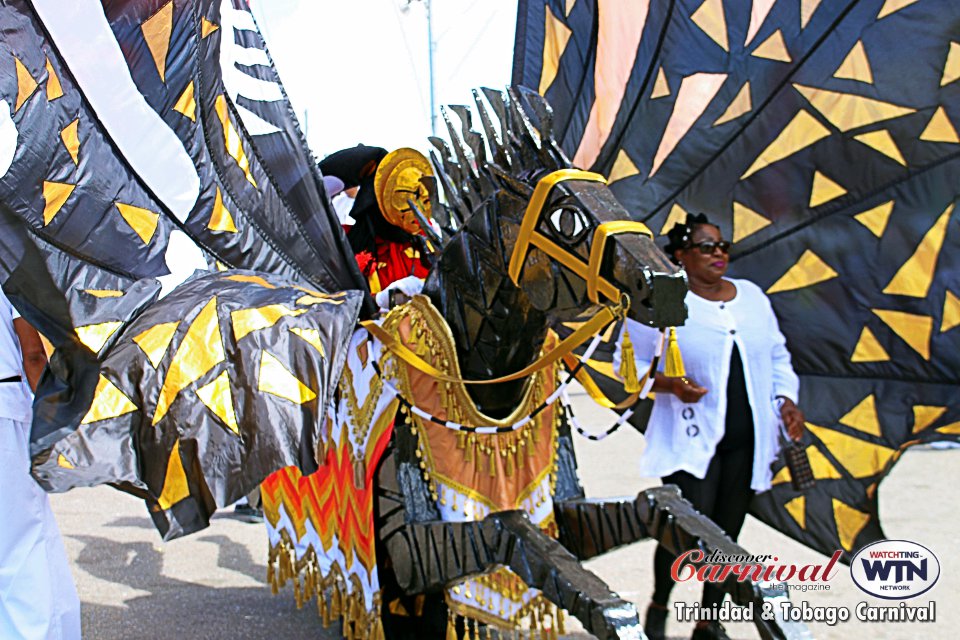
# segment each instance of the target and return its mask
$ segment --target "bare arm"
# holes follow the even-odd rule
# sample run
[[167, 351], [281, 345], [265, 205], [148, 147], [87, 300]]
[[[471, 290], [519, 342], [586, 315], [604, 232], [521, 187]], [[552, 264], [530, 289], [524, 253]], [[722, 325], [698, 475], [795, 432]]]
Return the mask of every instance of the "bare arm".
[[19, 340], [23, 357], [24, 368], [30, 388], [35, 391], [41, 375], [47, 363], [47, 358], [38, 332], [22, 318], [15, 318], [14, 323], [14, 328]]

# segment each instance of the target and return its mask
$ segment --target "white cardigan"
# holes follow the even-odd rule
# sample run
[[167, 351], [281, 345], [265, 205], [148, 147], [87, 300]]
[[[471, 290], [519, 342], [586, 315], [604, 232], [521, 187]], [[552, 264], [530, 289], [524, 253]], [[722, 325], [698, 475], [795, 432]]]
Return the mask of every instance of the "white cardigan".
[[[662, 477], [683, 469], [702, 480], [725, 430], [726, 392], [733, 346], [737, 344], [743, 364], [748, 397], [753, 416], [755, 442], [751, 489], [763, 492], [771, 487], [771, 464], [779, 451], [778, 434], [780, 418], [773, 403], [779, 395], [797, 402], [799, 381], [792, 368], [789, 352], [768, 298], [758, 286], [747, 280], [727, 279], [738, 288], [735, 298], [726, 302], [709, 301], [691, 292], [685, 298], [689, 313], [686, 324], [677, 328], [677, 339], [682, 353], [687, 376], [709, 391], [698, 403], [686, 404], [671, 393], [657, 393], [646, 436], [647, 445], [640, 463], [641, 473], [646, 476]], [[629, 331], [638, 356], [638, 370], [645, 370], [651, 360], [650, 348], [659, 332], [631, 322]]]

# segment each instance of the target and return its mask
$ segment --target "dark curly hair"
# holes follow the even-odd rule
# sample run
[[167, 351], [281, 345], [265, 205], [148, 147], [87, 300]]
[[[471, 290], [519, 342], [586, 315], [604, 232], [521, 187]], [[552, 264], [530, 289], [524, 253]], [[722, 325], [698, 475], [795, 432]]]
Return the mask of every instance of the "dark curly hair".
[[667, 233], [668, 242], [664, 248], [665, 252], [674, 263], [679, 263], [673, 254], [677, 251], [685, 248], [688, 246], [694, 231], [697, 226], [706, 225], [717, 226], [710, 221], [704, 213], [688, 213], [685, 221], [676, 223]]

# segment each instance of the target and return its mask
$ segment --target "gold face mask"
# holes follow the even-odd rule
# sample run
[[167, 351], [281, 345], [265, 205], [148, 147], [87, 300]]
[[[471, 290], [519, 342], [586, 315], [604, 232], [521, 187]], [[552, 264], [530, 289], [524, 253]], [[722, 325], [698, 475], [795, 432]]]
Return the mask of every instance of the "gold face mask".
[[429, 194], [420, 178], [433, 176], [431, 164], [421, 153], [411, 148], [401, 148], [390, 153], [380, 162], [374, 178], [374, 187], [379, 207], [387, 221], [413, 235], [421, 230], [421, 226], [410, 205], [411, 201], [429, 221], [431, 214]]

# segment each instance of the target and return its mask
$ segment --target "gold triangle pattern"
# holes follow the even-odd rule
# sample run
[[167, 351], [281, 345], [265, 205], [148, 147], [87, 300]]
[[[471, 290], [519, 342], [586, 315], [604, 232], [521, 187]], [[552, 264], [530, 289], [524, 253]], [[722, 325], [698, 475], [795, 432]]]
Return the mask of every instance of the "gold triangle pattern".
[[172, 0], [170, 0], [159, 9], [150, 17], [141, 24], [141, 30], [162, 82], [165, 82], [166, 60], [169, 49], [173, 25], [173, 15], [174, 5]]
[[196, 392], [201, 401], [236, 435], [240, 435], [234, 407], [228, 372], [224, 371], [211, 382], [199, 388]]
[[788, 483], [792, 481], [792, 477], [790, 471], [789, 466], [785, 465], [772, 477], [771, 484], [774, 485]]
[[683, 78], [670, 117], [663, 134], [652, 164], [650, 177], [657, 173], [662, 164], [691, 129], [710, 104], [727, 78], [727, 74], [709, 73], [698, 73]]
[[898, 106], [890, 103], [855, 95], [831, 91], [795, 84], [794, 86], [809, 102], [835, 126], [842, 132], [882, 121], [915, 113], [915, 109]]
[[777, 0], [753, 0], [752, 5], [750, 21], [746, 35], [744, 46], [749, 46], [759, 31], [773, 6]]
[[25, 102], [31, 97], [38, 87], [38, 83], [20, 59], [14, 56], [17, 79], [17, 85], [18, 89], [14, 112], [18, 112]]
[[660, 67], [658, 71], [657, 75], [651, 96], [651, 99], [656, 99], [669, 96], [671, 92], [665, 74], [663, 67]]
[[261, 307], [241, 310], [231, 312], [231, 319], [235, 341], [239, 341], [251, 332], [274, 326], [282, 317], [295, 317], [305, 313], [306, 309], [293, 310], [281, 304], [274, 304]]
[[315, 329], [295, 328], [291, 328], [290, 331], [294, 334], [301, 338], [315, 348], [319, 352], [322, 357], [326, 357], [325, 349], [321, 338], [319, 330]]
[[565, 5], [565, 16], [569, 17], [570, 14], [575, 5], [576, 0], [566, 0]]
[[873, 132], [867, 133], [854, 136], [855, 139], [869, 146], [875, 150], [891, 158], [906, 167], [906, 162], [889, 131], [885, 130], [880, 130]]
[[784, 508], [788, 513], [797, 523], [801, 529], [805, 529], [805, 496], [801, 495], [785, 503]]
[[676, 224], [681, 223], [685, 223], [688, 214], [680, 205], [675, 203], [672, 207], [668, 216], [660, 230], [659, 235], [665, 235]]
[[760, 155], [746, 172], [741, 176], [741, 180], [747, 178], [756, 172], [805, 148], [830, 135], [830, 131], [805, 110], [801, 109], [787, 125], [780, 134]]
[[201, 36], [203, 40], [212, 33], [219, 29], [219, 25], [216, 24], [203, 17], [201, 21]]
[[814, 476], [816, 480], [839, 479], [843, 477], [833, 464], [829, 461], [819, 449], [813, 445], [809, 445], [806, 449], [809, 462]]
[[945, 296], [940, 331], [945, 332], [950, 330], [960, 325], [960, 298], [947, 289]]
[[812, 251], [807, 248], [793, 266], [788, 269], [766, 292], [770, 294], [794, 290], [814, 285], [837, 277], [838, 273]]
[[914, 424], [912, 431], [915, 434], [929, 427], [933, 424], [946, 412], [947, 408], [940, 406], [932, 406], [917, 405], [913, 406]]
[[94, 289], [83, 289], [84, 293], [99, 298], [116, 298], [124, 296], [124, 292], [120, 290]]
[[160, 392], [152, 422], [154, 426], [165, 416], [170, 406], [181, 390], [193, 383], [225, 359], [217, 309], [217, 298], [213, 297], [195, 317], [177, 349], [168, 369]]
[[48, 76], [46, 90], [46, 96], [48, 101], [53, 101], [60, 98], [64, 95], [61, 83], [48, 57], [46, 60], [46, 69]]
[[724, 112], [712, 125], [717, 126], [736, 119], [752, 110], [752, 105], [749, 80], [747, 81]]
[[122, 391], [101, 374], [98, 382], [90, 408], [80, 423], [87, 424], [117, 417], [136, 411], [137, 407]]
[[883, 289], [883, 293], [890, 295], [901, 295], [919, 298], [926, 298], [935, 274], [936, 264], [945, 239], [948, 224], [954, 205], [950, 204], [922, 239], [914, 253], [901, 267], [887, 286]]
[[862, 213], [855, 215], [854, 219], [872, 232], [878, 238], [882, 237], [885, 230], [894, 207], [894, 201], [887, 202]]
[[881, 19], [913, 4], [919, 0], [886, 0], [877, 17], [877, 21]]
[[319, 304], [327, 304], [337, 306], [343, 303], [343, 300], [334, 298], [334, 297], [324, 294], [323, 296], [305, 295], [297, 299], [296, 304], [304, 306], [311, 306]]
[[43, 182], [42, 192], [45, 203], [43, 213], [44, 227], [50, 224], [64, 205], [66, 201], [75, 189], [75, 185], [64, 183], [48, 181]]
[[870, 64], [862, 40], [858, 40], [840, 66], [834, 74], [833, 78], [844, 79], [849, 79], [869, 84], [873, 84], [873, 76]]
[[223, 95], [218, 95], [215, 101], [215, 108], [222, 126], [226, 151], [236, 162], [239, 167], [243, 172], [247, 180], [255, 187], [258, 185], [252, 175], [249, 159], [244, 151], [240, 136], [229, 117], [226, 100]]
[[890, 360], [890, 356], [882, 346], [869, 328], [864, 327], [851, 357], [851, 362], [885, 362]]
[[560, 60], [572, 34], [572, 30], [553, 14], [548, 3], [544, 3], [545, 15], [545, 26], [542, 58], [541, 75], [538, 92], [544, 96], [555, 79], [559, 69]]
[[781, 30], [778, 29], [755, 49], [752, 54], [753, 56], [770, 60], [789, 63], [792, 61], [786, 46]]
[[943, 72], [940, 85], [944, 86], [955, 81], [960, 78], [960, 44], [951, 41], [950, 47]]
[[62, 143], [68, 152], [75, 165], [78, 165], [80, 144], [78, 132], [79, 119], [75, 119], [61, 130], [60, 135]]
[[234, 219], [231, 213], [226, 207], [223, 202], [222, 193], [218, 185], [216, 189], [215, 201], [213, 207], [210, 220], [207, 226], [211, 231], [237, 233]]
[[869, 514], [860, 511], [835, 498], [831, 498], [838, 537], [844, 550], [849, 552], [852, 551], [857, 537], [866, 525], [870, 518]]
[[144, 353], [154, 368], [157, 368], [165, 355], [179, 325], [181, 321], [174, 321], [156, 325], [146, 330], [132, 339]]
[[316, 398], [316, 393], [301, 381], [275, 357], [264, 350], [261, 357], [258, 390], [285, 399], [297, 404], [303, 404]]
[[886, 325], [912, 348], [926, 360], [929, 360], [930, 352], [930, 341], [933, 325], [933, 317], [892, 310], [871, 309]]
[[728, 36], [723, 4], [722, 0], [705, 0], [701, 6], [691, 15], [691, 20], [707, 35], [725, 51], [729, 51]]
[[876, 408], [875, 396], [871, 393], [846, 414], [840, 418], [839, 423], [869, 434], [877, 436], [881, 436], [881, 428]]
[[124, 323], [115, 320], [114, 322], [106, 322], [76, 327], [75, 330], [81, 342], [95, 353], [99, 352], [110, 338]]
[[252, 276], [239, 274], [225, 277], [225, 279], [231, 281], [256, 284], [265, 288], [271, 289], [275, 289], [276, 287], [268, 282], [263, 278], [259, 276]]
[[156, 231], [160, 215], [147, 209], [128, 204], [116, 202], [115, 205], [123, 218], [142, 240], [146, 245], [150, 242]]
[[196, 122], [196, 104], [194, 92], [194, 82], [191, 80], [181, 94], [173, 108], [173, 110], [187, 117], [192, 121]]
[[813, 15], [823, 0], [801, 0], [801, 29], [805, 29]]
[[179, 450], [180, 439], [178, 438], [173, 445], [166, 470], [163, 487], [157, 502], [161, 509], [166, 510], [190, 496], [189, 486]]
[[639, 170], [622, 147], [619, 151], [607, 181], [611, 183], [638, 174]]
[[960, 422], [955, 422], [936, 429], [937, 432], [942, 433], [953, 435], [960, 435]]
[[890, 448], [868, 442], [864, 440], [829, 429], [807, 423], [808, 429], [823, 442], [832, 456], [855, 478], [864, 478], [871, 477], [883, 471], [887, 466], [896, 451]]
[[954, 143], [960, 143], [960, 138], [957, 133], [956, 129], [948, 117], [943, 106], [940, 106], [933, 115], [927, 126], [921, 134], [919, 139], [923, 141], [933, 142]]
[[733, 242], [736, 243], [772, 224], [771, 220], [738, 202], [734, 201], [733, 206]]
[[75, 469], [74, 465], [69, 462], [63, 454], [59, 454], [57, 461], [58, 466], [68, 469]]
[[813, 208], [835, 199], [847, 193], [847, 190], [834, 181], [829, 178], [819, 171], [815, 171], [812, 186], [809, 206]]

